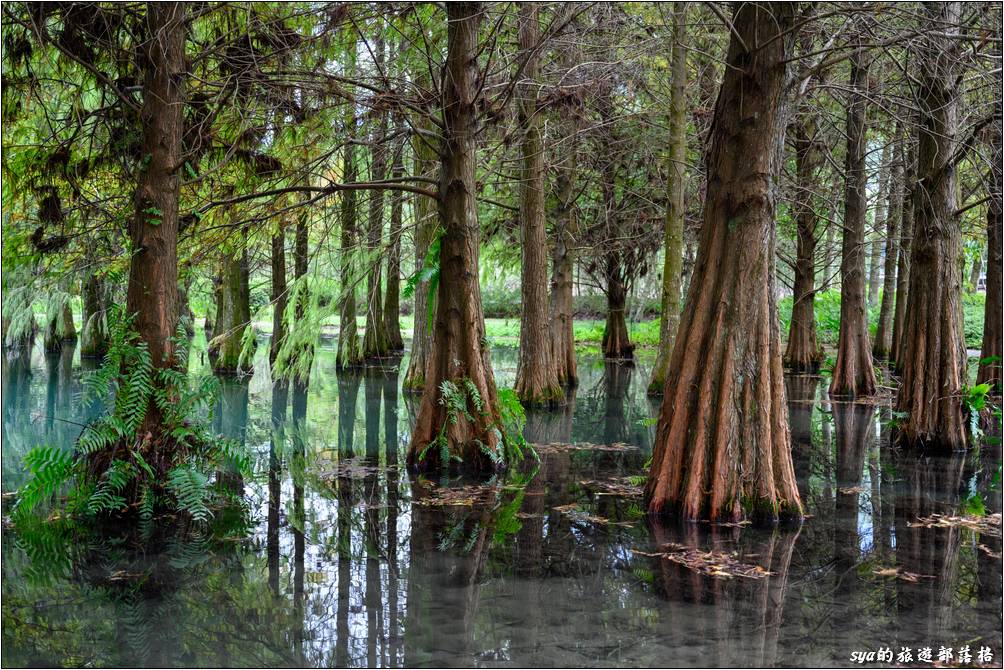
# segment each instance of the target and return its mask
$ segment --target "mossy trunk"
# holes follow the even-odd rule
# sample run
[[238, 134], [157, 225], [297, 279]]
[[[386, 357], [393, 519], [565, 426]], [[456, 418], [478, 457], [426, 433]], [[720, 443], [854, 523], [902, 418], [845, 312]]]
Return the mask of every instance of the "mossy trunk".
[[77, 342], [77, 335], [69, 299], [65, 299], [50, 316], [47, 321], [44, 333], [44, 349], [48, 352], [59, 352], [68, 347], [72, 350]]
[[285, 228], [280, 222], [280, 227], [272, 237], [270, 246], [271, 284], [270, 296], [273, 312], [272, 332], [270, 344], [269, 360], [273, 375], [273, 383], [276, 377], [275, 363], [286, 337], [286, 332], [284, 314], [288, 303], [286, 267]]
[[892, 322], [893, 306], [896, 299], [896, 276], [899, 248], [900, 229], [903, 211], [903, 169], [904, 155], [901, 139], [902, 133], [897, 125], [896, 139], [897, 145], [894, 161], [890, 171], [887, 208], [884, 271], [882, 295], [876, 333], [873, 345], [873, 355], [880, 359], [887, 359], [892, 351]]
[[802, 195], [796, 205], [797, 255], [794, 273], [793, 302], [787, 345], [784, 355], [784, 363], [791, 371], [799, 373], [813, 373], [817, 371], [823, 358], [823, 352], [818, 340], [814, 313], [816, 236], [817, 218], [812, 199], [816, 184], [816, 174], [822, 163], [823, 156], [816, 137], [817, 127], [814, 119], [809, 118], [796, 125], [793, 141], [795, 152], [797, 182]]
[[[425, 385], [425, 379], [432, 348], [431, 326], [429, 316], [429, 281], [420, 281], [415, 285], [413, 295], [413, 329], [409, 365], [402, 384], [405, 393], [421, 393]], [[416, 272], [422, 268], [438, 230], [439, 223], [434, 201], [424, 195], [416, 195], [413, 204], [415, 220], [415, 264]], [[432, 145], [427, 137], [416, 133], [412, 140], [414, 155], [415, 174], [431, 177], [436, 176], [438, 168], [436, 147]], [[430, 126], [423, 129], [432, 132]]]
[[909, 297], [905, 318], [901, 383], [896, 408], [908, 416], [900, 425], [900, 441], [907, 445], [953, 450], [966, 448], [969, 442], [961, 396], [963, 386], [967, 384], [966, 355], [961, 304], [962, 262], [961, 230], [956, 213], [956, 166], [953, 161], [958, 145], [958, 91], [955, 78], [958, 71], [958, 24], [962, 3], [952, 2], [925, 6], [931, 28], [918, 45], [920, 129], [918, 152], [918, 187], [914, 192], [915, 227], [912, 252]]
[[[1002, 228], [1004, 224], [1004, 204], [1001, 199], [1004, 192], [1004, 157], [1002, 153], [1002, 122], [999, 118], [991, 128], [989, 143], [991, 155], [991, 177], [988, 181], [990, 190], [986, 221], [988, 238], [986, 266], [986, 288], [983, 338], [981, 352], [981, 361], [977, 376], [977, 383], [989, 383], [994, 385], [992, 392], [999, 397], [1003, 392], [1002, 357], [1004, 353], [1004, 298], [1004, 276], [1002, 272]], [[1001, 75], [998, 71], [997, 80], [1000, 89]], [[1001, 112], [999, 97], [997, 111]]]
[[[441, 458], [445, 450], [451, 460], [459, 457], [463, 468], [470, 470], [493, 470], [496, 466], [483, 450], [499, 451], [502, 447], [498, 431], [499, 413], [496, 387], [485, 332], [478, 269], [480, 234], [477, 216], [475, 175], [478, 90], [478, 31], [484, 8], [480, 3], [456, 2], [447, 4], [447, 55], [442, 76], [443, 142], [440, 153], [441, 159], [438, 209], [443, 233], [440, 250], [440, 280], [438, 285], [432, 354], [408, 456], [408, 467], [415, 469], [445, 468], [450, 465]], [[454, 422], [442, 402], [441, 385], [445, 382], [456, 384], [469, 399], [473, 388], [480, 400], [481, 409], [472, 406], [472, 421], [460, 414]]]
[[241, 243], [241, 250], [232, 256], [224, 256], [221, 261], [221, 269], [216, 290], [216, 312], [214, 320], [213, 337], [208, 346], [208, 352], [213, 371], [218, 374], [233, 374], [250, 372], [250, 367], [241, 368], [241, 352], [245, 329], [250, 328], [249, 275], [248, 257], [246, 247]]
[[686, 164], [686, 132], [687, 128], [686, 107], [687, 61], [684, 41], [687, 4], [682, 1], [673, 4], [673, 43], [671, 67], [672, 77], [669, 119], [669, 178], [667, 186], [667, 206], [664, 233], [664, 257], [661, 302], [660, 335], [658, 351], [648, 389], [650, 395], [659, 395], [663, 393], [679, 322], [680, 308], [685, 218]]
[[714, 114], [707, 158], [708, 185], [694, 277], [686, 301], [660, 412], [646, 494], [649, 513], [715, 521], [737, 521], [747, 517], [764, 521], [802, 517], [802, 508], [791, 459], [774, 280], [776, 181], [779, 177], [787, 122], [787, 61], [792, 53], [796, 7], [787, 3], [736, 4], [726, 67]]
[[866, 188], [867, 102], [864, 94], [868, 81], [868, 63], [866, 54], [862, 51], [852, 55], [846, 127], [847, 144], [845, 166], [845, 188], [842, 249], [841, 254], [841, 296], [840, 319], [836, 361], [830, 385], [830, 395], [852, 397], [875, 395], [876, 387], [868, 330], [867, 307], [865, 292], [865, 230], [867, 205]]
[[[381, 188], [369, 192], [369, 207], [367, 227], [367, 262], [369, 266], [366, 285], [367, 302], [365, 331], [363, 337], [363, 358], [368, 359], [386, 358], [391, 353], [391, 348], [384, 316], [382, 284], [382, 252], [381, 247], [383, 235], [384, 192]], [[386, 152], [383, 144], [387, 135], [388, 121], [386, 112], [381, 112], [371, 138], [371, 148], [370, 181], [379, 181], [386, 178], [387, 164]], [[376, 45], [376, 59], [381, 68], [384, 61], [384, 45], [382, 39], [378, 39]]]
[[621, 277], [619, 263], [615, 254], [610, 253], [606, 260], [607, 269], [606, 274], [607, 315], [602, 340], [602, 351], [606, 359], [632, 359], [634, 346], [630, 341], [626, 319], [626, 311], [627, 289]]
[[[183, 124], [182, 116], [185, 76], [185, 2], [164, 2], [147, 4], [147, 26], [150, 34], [159, 36], [143, 43], [143, 104], [140, 112], [143, 152], [149, 159], [140, 174], [134, 198], [134, 214], [129, 224], [131, 253], [126, 305], [127, 313], [135, 315], [134, 327], [147, 346], [154, 367], [169, 368], [174, 362], [174, 338], [177, 318], [178, 278], [177, 245], [179, 195]], [[150, 403], [140, 431], [160, 435], [160, 413], [155, 403]]]
[[[389, 347], [391, 351], [399, 352], [405, 349], [400, 324], [400, 295], [401, 247], [403, 204], [403, 191], [394, 191], [391, 196], [390, 231], [389, 248], [387, 254], [387, 270], [386, 291], [383, 312]], [[398, 144], [395, 150], [391, 173], [392, 179], [400, 179], [404, 177], [403, 154], [403, 145]], [[403, 132], [403, 125], [398, 124], [398, 130]]]
[[102, 358], [108, 349], [107, 296], [106, 288], [102, 278], [92, 272], [82, 283], [81, 289], [82, 303], [82, 311], [80, 339], [80, 352], [82, 358]]
[[550, 335], [547, 261], [548, 257], [545, 215], [544, 152], [537, 102], [539, 59], [537, 52], [539, 33], [538, 5], [526, 2], [518, 8], [518, 38], [523, 71], [522, 82], [518, 88], [518, 121], [521, 132], [521, 172], [519, 186], [519, 207], [521, 258], [521, 295], [520, 348], [514, 389], [523, 405], [545, 406], [564, 403], [564, 392], [559, 384], [552, 356]]
[[[350, 189], [341, 192], [341, 203], [340, 277], [341, 281], [338, 347], [336, 358], [336, 369], [342, 369], [358, 366], [363, 361], [357, 333], [356, 314], [356, 261], [358, 233], [357, 228], [357, 196], [355, 190]], [[354, 146], [349, 142], [344, 149], [344, 178], [347, 184], [357, 180], [357, 172]]]

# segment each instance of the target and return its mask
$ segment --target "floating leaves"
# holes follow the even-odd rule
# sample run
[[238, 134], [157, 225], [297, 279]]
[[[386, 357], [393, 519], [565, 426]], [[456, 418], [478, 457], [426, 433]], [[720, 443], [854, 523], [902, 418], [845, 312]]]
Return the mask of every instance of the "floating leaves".
[[627, 452], [632, 451], [637, 451], [638, 447], [619, 442], [607, 444], [595, 444], [587, 442], [581, 442], [577, 443], [557, 443], [541, 444], [535, 445], [539, 453], [555, 453], [573, 451]]
[[497, 483], [481, 485], [469, 485], [455, 488], [437, 487], [430, 482], [427, 486], [431, 489], [428, 494], [414, 499], [412, 504], [426, 506], [474, 506], [488, 503], [493, 501], [500, 488]]
[[641, 498], [643, 494], [643, 485], [633, 482], [634, 478], [629, 476], [627, 477], [617, 477], [601, 480], [588, 480], [580, 481], [579, 484], [593, 495], [598, 496], [613, 496], [631, 498]]
[[918, 582], [920, 578], [929, 579], [933, 579], [935, 575], [927, 575], [914, 573], [905, 571], [898, 567], [891, 567], [887, 568], [878, 568], [872, 571], [874, 575], [882, 577], [890, 577], [897, 578], [901, 580], [913, 583]]
[[964, 527], [992, 537], [1001, 537], [1001, 523], [1002, 517], [1000, 513], [981, 516], [974, 515], [951, 516], [936, 514], [925, 517], [918, 518], [917, 522], [908, 523], [909, 527], [939, 528], [944, 527]]
[[593, 515], [580, 507], [578, 503], [573, 503], [554, 507], [552, 509], [571, 518], [573, 521], [608, 526], [634, 527], [632, 523], [613, 521], [607, 518]]
[[674, 543], [662, 544], [662, 552], [648, 552], [632, 549], [632, 553], [644, 556], [657, 557], [674, 562], [698, 573], [717, 578], [729, 579], [737, 577], [756, 579], [763, 578], [774, 574], [758, 565], [744, 563], [738, 559], [738, 552], [729, 553], [714, 551], [702, 551], [698, 549]]
[[321, 476], [326, 479], [342, 478], [353, 479], [364, 479], [375, 476], [386, 471], [397, 469], [397, 466], [389, 464], [381, 466], [373, 464], [364, 457], [343, 458], [336, 462], [333, 467], [324, 471]]

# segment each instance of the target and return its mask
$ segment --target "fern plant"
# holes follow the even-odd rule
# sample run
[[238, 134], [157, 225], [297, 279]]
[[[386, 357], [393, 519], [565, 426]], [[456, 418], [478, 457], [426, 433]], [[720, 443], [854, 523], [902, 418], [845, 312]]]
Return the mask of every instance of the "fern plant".
[[[251, 459], [239, 442], [212, 435], [209, 428], [219, 382], [209, 376], [192, 385], [188, 378], [188, 341], [182, 324], [174, 338], [175, 366], [166, 369], [154, 366], [147, 345], [132, 328], [132, 319], [116, 308], [109, 312], [110, 342], [102, 366], [84, 378], [82, 399], [85, 404], [115, 396], [108, 412], [83, 428], [73, 452], [51, 446], [39, 446], [29, 451], [23, 459], [30, 478], [20, 491], [13, 511], [15, 518], [23, 521], [45, 506], [61, 505], [64, 516], [93, 518], [100, 515], [133, 513], [142, 534], [149, 534], [158, 511], [179, 512], [198, 524], [210, 519], [217, 494], [211, 474], [217, 470], [235, 468], [242, 473], [250, 472]], [[156, 411], [160, 422], [155, 432], [141, 429], [150, 411]]]

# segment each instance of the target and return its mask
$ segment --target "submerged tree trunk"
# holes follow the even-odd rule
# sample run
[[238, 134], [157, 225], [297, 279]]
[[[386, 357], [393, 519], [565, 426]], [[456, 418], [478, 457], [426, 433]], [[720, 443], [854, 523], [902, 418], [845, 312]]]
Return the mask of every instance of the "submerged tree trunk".
[[888, 224], [887, 217], [892, 213], [887, 207], [887, 199], [892, 187], [891, 174], [891, 142], [886, 142], [883, 148], [879, 170], [879, 180], [873, 224], [873, 234], [875, 238], [869, 245], [870, 250], [868, 274], [868, 306], [872, 307], [879, 302], [880, 272], [882, 265], [882, 251], [884, 243], [881, 232]]
[[[387, 285], [383, 312], [389, 347], [391, 351], [402, 351], [404, 346], [400, 323], [400, 284], [401, 262], [401, 244], [403, 205], [403, 191], [394, 191], [391, 196], [390, 239], [387, 260]], [[400, 180], [404, 177], [403, 154], [403, 144], [398, 144], [395, 149], [392, 165], [391, 178]], [[403, 125], [398, 123], [398, 130], [403, 132]]]
[[[340, 256], [340, 273], [341, 283], [338, 346], [336, 357], [336, 369], [343, 369], [361, 364], [361, 353], [358, 340], [356, 320], [356, 282], [354, 258], [357, 252], [357, 199], [355, 190], [349, 189], [341, 193], [340, 221], [341, 225]], [[354, 146], [349, 141], [344, 148], [343, 168], [345, 183], [356, 181], [357, 177]]]
[[[987, 222], [988, 250], [986, 262], [986, 289], [983, 338], [981, 352], [981, 361], [977, 376], [977, 383], [989, 383], [995, 385], [991, 393], [1000, 396], [1003, 390], [1002, 359], [1004, 355], [1004, 306], [1002, 266], [1002, 228], [1004, 224], [1004, 173], [1002, 149], [1002, 122], [999, 118], [992, 126], [989, 139], [991, 174], [989, 181], [990, 198], [987, 208]], [[997, 75], [998, 89], [1001, 81], [1001, 75], [999, 71]], [[999, 97], [997, 111], [1001, 112]]]
[[[150, 158], [140, 175], [134, 198], [135, 213], [129, 224], [129, 235], [132, 250], [126, 304], [126, 312], [135, 316], [134, 327], [147, 346], [154, 367], [168, 368], [175, 362], [173, 337], [176, 325], [177, 283], [177, 245], [181, 147], [185, 73], [185, 4], [178, 2], [150, 3], [147, 7], [147, 19], [150, 33], [156, 37], [143, 42], [145, 64], [141, 118], [143, 133], [143, 154]], [[160, 435], [160, 413], [156, 403], [150, 402], [141, 429]]]
[[69, 299], [65, 299], [47, 321], [44, 333], [44, 350], [48, 352], [59, 352], [67, 348], [73, 349], [77, 340], [77, 335]]
[[82, 283], [81, 289], [82, 301], [82, 314], [80, 338], [80, 350], [82, 358], [102, 358], [108, 349], [107, 306], [106, 288], [102, 278], [98, 277], [95, 273], [91, 273]]
[[[420, 281], [415, 284], [413, 294], [413, 331], [409, 365], [402, 384], [404, 392], [421, 393], [424, 387], [432, 347], [431, 326], [429, 316], [429, 281]], [[433, 200], [422, 195], [416, 195], [413, 204], [415, 220], [415, 268], [418, 273], [423, 267], [430, 248], [437, 234], [439, 223]], [[436, 157], [437, 151], [427, 138], [416, 133], [413, 138], [415, 173], [419, 175], [434, 176], [437, 169]]]
[[893, 320], [890, 356], [894, 362], [897, 370], [901, 372], [904, 339], [903, 332], [905, 317], [909, 296], [910, 268], [914, 227], [914, 192], [916, 188], [916, 152], [917, 144], [911, 137], [909, 149], [905, 151], [906, 161], [904, 168], [904, 179], [903, 202], [896, 281], [896, 296]]
[[726, 67], [715, 110], [707, 159], [708, 185], [697, 262], [674, 349], [660, 413], [646, 495], [650, 514], [675, 514], [684, 518], [733, 521], [748, 517], [765, 520], [803, 515], [791, 458], [774, 281], [776, 183], [780, 172], [787, 115], [787, 60], [792, 53], [795, 6], [787, 3], [736, 4]]
[[796, 125], [794, 141], [797, 181], [801, 196], [796, 206], [797, 254], [794, 278], [792, 311], [784, 362], [792, 372], [811, 373], [817, 372], [823, 357], [823, 352], [818, 340], [814, 313], [816, 233], [817, 217], [812, 201], [817, 171], [821, 165], [823, 157], [815, 135], [817, 130], [815, 119], [808, 119]]
[[648, 389], [648, 394], [659, 395], [663, 393], [679, 322], [681, 293], [683, 241], [685, 224], [686, 158], [686, 93], [687, 75], [686, 50], [683, 44], [686, 21], [687, 3], [677, 1], [673, 6], [673, 43], [671, 67], [672, 81], [669, 120], [669, 179], [667, 191], [667, 205], [664, 235], [664, 256], [659, 347]]
[[851, 72], [849, 101], [847, 113], [847, 146], [845, 166], [845, 193], [841, 269], [841, 297], [840, 322], [836, 361], [829, 390], [831, 395], [855, 397], [874, 395], [876, 388], [869, 338], [865, 289], [865, 220], [867, 204], [866, 195], [867, 172], [866, 167], [867, 104], [864, 92], [868, 79], [867, 54], [860, 50], [851, 59]]
[[216, 315], [214, 321], [213, 337], [208, 346], [208, 352], [214, 372], [225, 374], [235, 374], [240, 371], [242, 342], [246, 328], [250, 327], [249, 271], [247, 250], [242, 240], [240, 252], [234, 257], [226, 256], [222, 259], [219, 283], [216, 289]]
[[895, 134], [897, 145], [894, 162], [890, 170], [888, 189], [889, 194], [887, 206], [885, 252], [883, 286], [876, 334], [873, 346], [873, 353], [876, 358], [887, 359], [892, 351], [892, 325], [891, 320], [896, 293], [896, 274], [898, 257], [900, 228], [903, 211], [903, 170], [904, 154], [898, 126]]
[[537, 106], [537, 79], [539, 68], [538, 46], [539, 34], [538, 4], [526, 3], [519, 6], [519, 34], [520, 60], [523, 64], [522, 78], [525, 82], [520, 85], [518, 105], [518, 123], [522, 132], [519, 201], [521, 259], [521, 313], [519, 357], [514, 388], [523, 405], [549, 405], [563, 402], [564, 394], [558, 380], [552, 357], [548, 311], [547, 239], [544, 206], [544, 152]]
[[[443, 139], [439, 185], [439, 218], [443, 230], [440, 249], [440, 279], [438, 285], [432, 356], [408, 455], [409, 468], [424, 469], [449, 466], [442, 458], [443, 448], [426, 448], [440, 439], [450, 457], [459, 457], [467, 469], [490, 469], [494, 466], [483, 449], [498, 451], [501, 447], [497, 426], [499, 420], [497, 394], [485, 333], [478, 270], [480, 236], [477, 216], [475, 170], [476, 111], [479, 75], [477, 63], [479, 27], [483, 13], [481, 3], [458, 2], [446, 4], [448, 24], [448, 46], [442, 81]], [[452, 422], [440, 390], [445, 382], [453, 383], [467, 398], [473, 421], [461, 414]], [[479, 395], [481, 410], [473, 407], [471, 388]]]
[[573, 188], [577, 165], [578, 130], [577, 126], [572, 129], [572, 146], [566, 167], [558, 167], [557, 188], [557, 212], [552, 251], [550, 310], [551, 351], [559, 384], [573, 388], [578, 382], [574, 335], [574, 304], [573, 293], [574, 279], [573, 272], [575, 253], [574, 246], [578, 231], [578, 216]]
[[[390, 344], [384, 316], [382, 300], [382, 279], [381, 244], [383, 229], [384, 191], [379, 189], [369, 192], [369, 208], [367, 230], [367, 262], [369, 266], [366, 287], [367, 295], [366, 324], [363, 339], [363, 358], [368, 359], [386, 357], [390, 352]], [[378, 181], [386, 178], [386, 151], [382, 145], [387, 136], [388, 122], [386, 112], [381, 112], [372, 140], [370, 181]], [[382, 39], [378, 39], [376, 46], [376, 58], [378, 67], [382, 67], [384, 59], [384, 47]]]
[[285, 341], [285, 328], [284, 313], [288, 302], [287, 292], [285, 234], [284, 225], [280, 222], [278, 231], [272, 236], [270, 253], [271, 269], [271, 299], [273, 310], [273, 322], [270, 346], [269, 359], [272, 370], [274, 384], [276, 375], [275, 364], [277, 356]]
[[919, 106], [918, 187], [914, 193], [914, 233], [908, 303], [905, 318], [901, 384], [896, 409], [909, 415], [901, 425], [901, 441], [910, 446], [926, 445], [946, 449], [961, 449], [967, 447], [967, 430], [960, 395], [966, 382], [966, 354], [963, 336], [961, 302], [961, 231], [956, 214], [956, 170], [953, 162], [957, 144], [958, 91], [956, 87], [958, 22], [961, 12], [960, 2], [925, 5], [931, 25], [919, 44]]
[[626, 319], [627, 288], [623, 282], [620, 271], [620, 264], [616, 253], [608, 253], [606, 261], [606, 280], [607, 316], [602, 341], [602, 350], [605, 358], [612, 359], [631, 359], [633, 355], [634, 345], [630, 342]]

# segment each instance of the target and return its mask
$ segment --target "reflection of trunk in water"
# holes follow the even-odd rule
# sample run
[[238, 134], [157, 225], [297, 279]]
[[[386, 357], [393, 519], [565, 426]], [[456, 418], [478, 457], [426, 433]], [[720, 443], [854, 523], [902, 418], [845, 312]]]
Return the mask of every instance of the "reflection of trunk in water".
[[[347, 667], [349, 663], [348, 649], [349, 637], [349, 611], [351, 603], [352, 571], [352, 536], [351, 528], [353, 501], [353, 480], [346, 476], [339, 476], [336, 480], [337, 490], [336, 494], [337, 508], [336, 514], [338, 559], [337, 574], [337, 592], [335, 666]], [[341, 457], [352, 457], [357, 398], [361, 377], [357, 371], [345, 369], [337, 372], [338, 390], [338, 450]]]
[[269, 447], [268, 496], [268, 507], [266, 541], [267, 557], [269, 576], [269, 586], [274, 596], [279, 597], [279, 519], [281, 503], [281, 495], [283, 431], [286, 418], [288, 401], [288, 385], [282, 382], [278, 382], [273, 385], [271, 398], [272, 402], [271, 412], [272, 430]]
[[[478, 608], [481, 574], [490, 549], [494, 525], [490, 509], [462, 509], [455, 515], [443, 508], [413, 504], [411, 523], [411, 554], [406, 613], [404, 665], [410, 667], [419, 665], [445, 667], [462, 663], [473, 655], [474, 621]], [[430, 493], [417, 478], [412, 478], [412, 500], [420, 500]], [[459, 540], [449, 546], [442, 546], [444, 538], [453, 536], [454, 530]]]
[[[942, 637], [949, 628], [955, 603], [958, 562], [963, 530], [958, 527], [909, 527], [910, 523], [933, 514], [954, 515], [959, 513], [960, 494], [968, 477], [965, 454], [957, 453], [947, 458], [910, 455], [899, 458], [896, 470], [901, 479], [895, 508], [896, 542], [896, 558], [901, 571], [923, 576], [913, 582], [903, 579], [897, 579], [897, 602], [900, 613], [914, 617], [917, 623], [908, 631], [914, 638], [935, 641]], [[901, 644], [910, 645], [904, 639]]]
[[[705, 575], [673, 561], [657, 557], [652, 559], [656, 589], [669, 603], [670, 619], [674, 624], [695, 626], [693, 630], [684, 634], [687, 639], [706, 641], [713, 648], [694, 650], [694, 659], [681, 659], [681, 663], [693, 662], [708, 667], [746, 666], [751, 667], [772, 667], [779, 662], [777, 648], [788, 583], [791, 558], [800, 531], [776, 529], [765, 533], [760, 530], [701, 526], [693, 524], [673, 525], [653, 521], [651, 526], [656, 548], [672, 542], [698, 551], [735, 552], [742, 563], [758, 565], [773, 574], [759, 579], [738, 577], [727, 579]], [[693, 616], [694, 609], [682, 605], [712, 605], [714, 621], [705, 627], [705, 620]]]
[[399, 368], [395, 366], [386, 377], [383, 390], [384, 406], [384, 418], [387, 468], [386, 473], [387, 503], [387, 513], [386, 526], [388, 571], [387, 592], [389, 658], [384, 660], [384, 664], [393, 667], [400, 665], [401, 650], [398, 614], [398, 550], [397, 537], [399, 494], [400, 489], [398, 423], [398, 378]]
[[576, 388], [572, 387], [566, 390], [564, 404], [552, 410], [536, 408], [526, 408], [526, 422], [523, 432], [523, 436], [528, 442], [537, 444], [568, 443], [572, 441], [572, 423], [576, 393]]
[[808, 482], [811, 471], [813, 449], [812, 438], [812, 414], [820, 377], [805, 375], [785, 375], [786, 395], [788, 403], [793, 466], [801, 497], [806, 501], [809, 497]]
[[870, 446], [872, 436], [875, 410], [875, 406], [838, 402], [833, 402], [832, 407], [837, 446], [836, 463], [836, 492], [834, 524], [834, 560], [836, 565], [837, 593], [850, 594], [854, 589], [857, 578], [854, 569], [859, 559], [860, 539], [858, 532], [858, 513], [860, 498], [860, 487], [866, 454]]
[[[981, 534], [978, 541], [987, 548], [977, 550], [977, 566], [979, 601], [988, 616], [996, 619], [998, 631], [1002, 623], [1002, 612], [1000, 606], [1002, 595], [1002, 538]], [[977, 481], [977, 486], [983, 499], [987, 514], [1000, 514], [1002, 510], [1002, 496], [999, 480], [994, 481], [1000, 471], [1001, 447], [986, 444], [981, 447], [980, 458], [982, 462], [982, 468]], [[1001, 430], [999, 423], [993, 431], [989, 431], [993, 437], [1000, 438]]]
[[304, 617], [304, 566], [305, 544], [304, 530], [305, 525], [304, 490], [303, 478], [305, 455], [307, 399], [307, 383], [297, 380], [293, 384], [293, 390], [291, 406], [293, 425], [293, 457], [298, 465], [290, 470], [295, 473], [293, 479], [293, 515], [292, 524], [294, 540], [294, 589], [293, 600], [297, 625], [293, 633], [294, 645], [299, 656], [303, 659]]
[[[215, 427], [218, 433], [243, 445], [245, 444], [248, 419], [248, 411], [250, 376], [239, 377], [223, 376], [218, 378], [220, 383], [220, 395], [215, 414]], [[226, 470], [217, 473], [217, 478], [225, 489], [236, 495], [243, 495], [244, 484], [242, 475], [233, 466], [228, 466]]]
[[353, 442], [355, 427], [356, 407], [361, 377], [355, 370], [345, 369], [337, 372], [338, 402], [338, 454], [351, 456], [353, 452]]
[[629, 366], [607, 361], [604, 368], [604, 438], [606, 443], [625, 442], [629, 439], [629, 427], [626, 420], [626, 404], [633, 368]]

